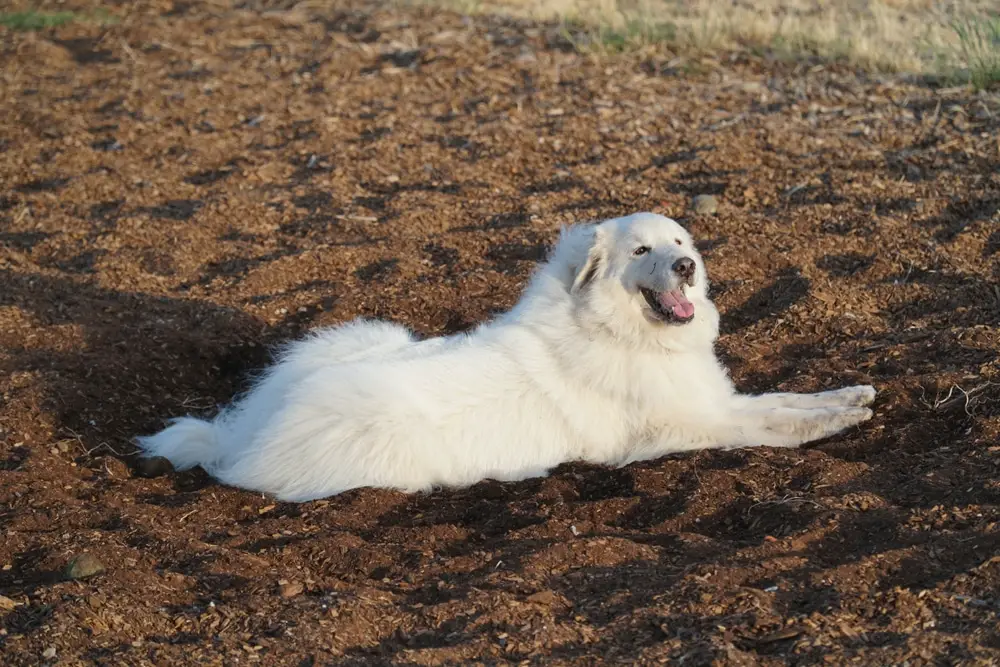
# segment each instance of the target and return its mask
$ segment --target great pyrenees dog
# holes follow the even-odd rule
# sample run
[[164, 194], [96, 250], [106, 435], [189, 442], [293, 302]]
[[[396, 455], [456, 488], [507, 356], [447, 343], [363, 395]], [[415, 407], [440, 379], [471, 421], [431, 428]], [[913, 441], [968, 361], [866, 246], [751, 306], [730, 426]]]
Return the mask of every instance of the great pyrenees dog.
[[617, 466], [689, 450], [754, 446], [791, 447], [831, 436], [871, 418], [874, 387], [856, 386], [817, 393], [739, 394], [714, 353], [720, 315], [708, 297], [706, 269], [689, 233], [674, 220], [650, 212], [564, 229], [550, 257], [538, 267], [518, 304], [511, 311], [467, 333], [418, 341], [402, 326], [363, 319], [316, 331], [288, 346], [246, 395], [211, 421], [182, 416], [158, 434], [137, 439], [146, 456], [164, 456], [179, 470], [200, 466], [222, 483], [301, 503], [360, 487], [380, 487], [412, 492], [466, 486], [488, 478], [507, 482], [542, 476], [561, 463], [576, 460]]

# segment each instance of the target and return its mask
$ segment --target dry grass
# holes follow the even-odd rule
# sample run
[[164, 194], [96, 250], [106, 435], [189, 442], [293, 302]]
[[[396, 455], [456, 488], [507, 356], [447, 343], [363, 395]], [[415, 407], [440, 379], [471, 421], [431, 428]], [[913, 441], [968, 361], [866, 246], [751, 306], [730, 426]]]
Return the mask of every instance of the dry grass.
[[[466, 13], [499, 13], [544, 20], [554, 20], [585, 27], [587, 47], [598, 50], [615, 50], [665, 41], [679, 49], [712, 50], [737, 47], [766, 49], [792, 56], [811, 54], [822, 58], [844, 60], [871, 70], [930, 74], [969, 75], [984, 55], [969, 53], [970, 42], [957, 27], [983, 27], [980, 32], [989, 33], [988, 27], [996, 24], [997, 5], [994, 0], [952, 0], [944, 2], [925, 0], [512, 0], [416, 0], [445, 5]], [[986, 53], [987, 62], [1000, 50], [1000, 44], [981, 40], [972, 46]]]

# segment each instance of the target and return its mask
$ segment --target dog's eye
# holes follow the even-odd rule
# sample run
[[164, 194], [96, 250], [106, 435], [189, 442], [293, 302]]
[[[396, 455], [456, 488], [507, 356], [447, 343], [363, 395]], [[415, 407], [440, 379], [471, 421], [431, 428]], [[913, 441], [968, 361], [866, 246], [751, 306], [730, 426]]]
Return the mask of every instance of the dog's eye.
[[640, 246], [634, 250], [633, 255], [635, 256], [639, 256], [647, 254], [651, 249], [647, 246]]
[[678, 245], [682, 245], [682, 240], [678, 238], [679, 239], [675, 239], [675, 243]]

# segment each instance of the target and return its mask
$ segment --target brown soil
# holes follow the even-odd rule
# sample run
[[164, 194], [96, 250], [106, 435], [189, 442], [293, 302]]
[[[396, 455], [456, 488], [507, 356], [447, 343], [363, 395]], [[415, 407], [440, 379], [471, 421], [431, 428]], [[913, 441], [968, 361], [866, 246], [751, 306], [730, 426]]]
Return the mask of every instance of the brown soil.
[[[678, 63], [667, 54], [593, 59], [573, 53], [557, 29], [449, 14], [336, 5], [321, 9], [220, 1], [120, 3], [118, 25], [72, 24], [50, 32], [2, 34], [0, 120], [0, 645], [3, 664], [498, 664], [995, 664], [1000, 654], [1000, 446], [1000, 347], [999, 106], [994, 98], [867, 77], [844, 68], [786, 64], [749, 56]], [[815, 390], [868, 381], [880, 389], [874, 421], [832, 441], [795, 451], [756, 449], [675, 456], [618, 470], [564, 465], [550, 478], [414, 496], [370, 489], [297, 506], [215, 484], [200, 473], [143, 478], [134, 472], [130, 439], [181, 413], [210, 414], [268, 360], [268, 346], [307, 329], [363, 315], [393, 318], [429, 335], [461, 330], [513, 304], [529, 271], [561, 224], [649, 209], [680, 217], [703, 242], [725, 324], [720, 347], [743, 390]], [[71, 581], [64, 568], [82, 552], [98, 557], [106, 572]], [[689, 215], [692, 195], [718, 195], [717, 216]]]

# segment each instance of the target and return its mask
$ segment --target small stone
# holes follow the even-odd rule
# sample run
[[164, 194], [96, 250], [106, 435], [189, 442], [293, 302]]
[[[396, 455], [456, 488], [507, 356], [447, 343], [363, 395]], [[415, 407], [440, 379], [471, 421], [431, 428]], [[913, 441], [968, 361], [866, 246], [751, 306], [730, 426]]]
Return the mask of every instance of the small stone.
[[715, 215], [718, 209], [718, 198], [713, 195], [698, 195], [693, 198], [692, 207], [696, 214], [701, 215]]
[[56, 657], [57, 651], [55, 647], [49, 647], [42, 652], [42, 657], [46, 659], [52, 659]]
[[103, 563], [95, 556], [89, 553], [84, 553], [75, 558], [69, 565], [65, 572], [66, 576], [71, 579], [85, 579], [103, 573], [106, 569]]
[[172, 472], [174, 469], [169, 460], [164, 457], [154, 456], [155, 457], [144, 458], [140, 459], [136, 464], [135, 470], [137, 475], [144, 478], [153, 478], [163, 476]]
[[532, 64], [537, 62], [537, 58], [533, 51], [525, 51], [519, 55], [514, 59], [514, 63], [521, 65], [528, 64]]
[[279, 588], [279, 592], [282, 598], [291, 598], [301, 594], [304, 590], [303, 584], [298, 582], [286, 582], [288, 583], [281, 584]]

